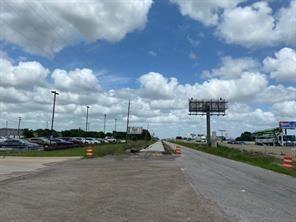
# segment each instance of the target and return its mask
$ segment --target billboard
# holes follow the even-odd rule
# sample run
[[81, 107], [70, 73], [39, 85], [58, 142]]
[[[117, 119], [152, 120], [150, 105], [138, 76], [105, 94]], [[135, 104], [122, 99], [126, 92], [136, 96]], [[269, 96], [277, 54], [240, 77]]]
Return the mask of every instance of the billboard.
[[279, 123], [279, 127], [285, 129], [296, 129], [296, 121], [280, 121]]
[[141, 127], [128, 127], [128, 134], [142, 134], [143, 130], [143, 128]]
[[222, 115], [226, 113], [225, 112], [227, 108], [227, 103], [226, 101], [221, 99], [219, 100], [201, 100], [189, 99], [189, 112], [192, 113], [204, 113], [208, 112], [213, 113], [217, 113], [217, 114], [221, 113]]

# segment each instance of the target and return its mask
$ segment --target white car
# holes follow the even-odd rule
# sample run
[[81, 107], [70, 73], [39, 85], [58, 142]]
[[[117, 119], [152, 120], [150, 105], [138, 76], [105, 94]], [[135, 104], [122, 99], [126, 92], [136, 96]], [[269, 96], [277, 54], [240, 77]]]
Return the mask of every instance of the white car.
[[88, 138], [83, 139], [83, 142], [86, 144], [99, 144], [102, 142], [98, 140], [97, 140], [94, 138], [86, 137]]
[[0, 138], [0, 142], [4, 142], [7, 138], [6, 138], [2, 136]]

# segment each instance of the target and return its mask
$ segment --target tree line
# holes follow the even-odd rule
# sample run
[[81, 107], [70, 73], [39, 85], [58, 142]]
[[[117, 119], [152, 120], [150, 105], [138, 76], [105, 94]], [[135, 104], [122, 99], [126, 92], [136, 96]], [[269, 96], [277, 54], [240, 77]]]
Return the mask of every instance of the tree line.
[[[58, 131], [53, 130], [53, 132], [52, 133], [54, 137], [88, 137], [99, 138], [112, 137], [116, 139], [126, 139], [126, 132], [114, 131], [105, 133], [101, 131], [91, 131], [85, 132], [84, 130], [80, 129], [69, 129], [71, 130], [66, 130], [58, 132]], [[23, 137], [25, 138], [38, 137], [45, 137], [49, 138], [51, 135], [51, 130], [49, 129], [39, 129], [35, 130], [29, 129], [24, 129], [23, 132]], [[149, 131], [145, 129], [143, 129], [142, 134], [129, 134], [128, 137], [129, 140], [151, 140], [151, 136]]]

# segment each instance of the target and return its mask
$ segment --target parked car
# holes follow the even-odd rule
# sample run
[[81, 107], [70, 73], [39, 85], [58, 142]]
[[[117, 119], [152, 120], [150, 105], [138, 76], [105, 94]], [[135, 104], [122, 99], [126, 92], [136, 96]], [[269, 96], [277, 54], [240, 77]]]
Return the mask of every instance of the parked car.
[[22, 139], [6, 139], [5, 141], [1, 142], [0, 143], [0, 147], [5, 148], [22, 149], [35, 150], [39, 148], [40, 146], [40, 145], [33, 143], [27, 141]]
[[84, 141], [86, 144], [100, 144], [101, 142], [101, 141], [94, 138], [88, 137], [86, 137]]
[[71, 145], [75, 143], [68, 141], [67, 141], [60, 138], [55, 138], [51, 139], [51, 141], [56, 143], [56, 145]]
[[2, 136], [0, 138], [0, 142], [2, 142], [6, 140], [8, 138], [6, 138]]
[[110, 143], [115, 143], [118, 141], [114, 138], [110, 137], [106, 137], [105, 140], [106, 140]]
[[53, 140], [50, 144], [50, 140], [46, 138], [42, 137], [35, 137], [28, 139], [29, 142], [38, 144], [44, 147], [46, 147], [50, 145], [54, 145], [56, 144]]

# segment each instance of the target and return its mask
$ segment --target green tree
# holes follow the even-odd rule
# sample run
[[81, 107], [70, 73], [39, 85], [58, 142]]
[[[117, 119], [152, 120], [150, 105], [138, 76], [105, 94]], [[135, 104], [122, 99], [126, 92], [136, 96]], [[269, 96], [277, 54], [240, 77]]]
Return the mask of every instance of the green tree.
[[23, 134], [24, 138], [29, 138], [34, 137], [34, 131], [26, 128], [27, 129], [23, 129]]
[[254, 141], [254, 137], [253, 139], [252, 134], [253, 133], [246, 131], [242, 133], [241, 136], [236, 138], [237, 141]]

